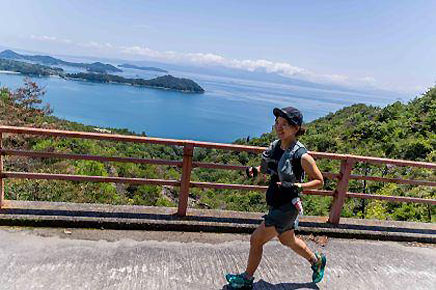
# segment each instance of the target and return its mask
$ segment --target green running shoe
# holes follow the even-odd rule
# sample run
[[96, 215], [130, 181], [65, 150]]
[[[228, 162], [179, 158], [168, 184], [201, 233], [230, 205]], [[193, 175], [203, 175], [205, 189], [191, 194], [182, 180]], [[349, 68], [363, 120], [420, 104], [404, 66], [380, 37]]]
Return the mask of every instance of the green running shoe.
[[241, 274], [227, 274], [225, 277], [231, 288], [236, 289], [252, 289], [253, 287], [254, 276], [249, 279], [247, 279], [245, 275]]
[[317, 259], [317, 262], [311, 266], [313, 273], [312, 278], [313, 282], [317, 283], [321, 281], [323, 279], [325, 267], [326, 265], [326, 256], [321, 253], [321, 254], [316, 253], [315, 255]]

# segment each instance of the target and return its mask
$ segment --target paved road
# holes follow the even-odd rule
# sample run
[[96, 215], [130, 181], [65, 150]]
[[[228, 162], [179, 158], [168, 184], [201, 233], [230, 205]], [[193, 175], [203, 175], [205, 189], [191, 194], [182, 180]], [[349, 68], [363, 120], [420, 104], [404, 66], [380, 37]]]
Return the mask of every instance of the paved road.
[[[0, 289], [179, 289], [226, 289], [224, 277], [225, 273], [244, 270], [249, 246], [248, 235], [166, 232], [149, 232], [65, 229], [23, 229], [1, 227], [0, 232]], [[436, 247], [432, 245], [424, 245], [404, 243], [333, 239], [312, 241], [305, 237], [311, 249], [321, 249], [328, 256], [328, 266], [325, 279], [317, 285], [311, 283], [311, 271], [307, 263], [275, 240], [266, 245], [264, 252], [264, 258], [256, 275], [255, 289], [436, 289]]]

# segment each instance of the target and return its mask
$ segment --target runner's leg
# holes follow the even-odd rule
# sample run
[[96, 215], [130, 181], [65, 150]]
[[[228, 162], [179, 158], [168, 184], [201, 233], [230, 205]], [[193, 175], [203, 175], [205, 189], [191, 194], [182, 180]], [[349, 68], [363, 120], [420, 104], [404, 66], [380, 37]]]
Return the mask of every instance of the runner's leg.
[[311, 263], [311, 264], [317, 260], [317, 259], [314, 253], [309, 249], [304, 241], [296, 237], [295, 234], [294, 230], [289, 230], [279, 235], [279, 239], [282, 244], [289, 247], [295, 252], [299, 255], [303, 257]]
[[250, 241], [250, 248], [248, 261], [246, 271], [247, 275], [253, 276], [261, 260], [263, 251], [263, 245], [278, 235], [277, 232], [273, 226], [265, 227], [265, 223], [263, 221], [260, 226], [255, 230], [251, 236]]

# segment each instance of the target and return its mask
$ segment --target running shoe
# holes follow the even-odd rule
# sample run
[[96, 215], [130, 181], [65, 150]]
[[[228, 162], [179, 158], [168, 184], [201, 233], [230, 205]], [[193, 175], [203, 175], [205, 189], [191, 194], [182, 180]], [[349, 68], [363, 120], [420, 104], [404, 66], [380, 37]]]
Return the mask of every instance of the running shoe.
[[230, 287], [234, 289], [252, 289], [253, 285], [254, 277], [252, 277], [249, 279], [247, 279], [245, 275], [241, 274], [227, 274], [225, 277], [228, 282]]
[[312, 280], [316, 283], [320, 282], [323, 278], [326, 264], [326, 256], [321, 253], [321, 254], [316, 253], [317, 262], [312, 265], [311, 267], [313, 271]]

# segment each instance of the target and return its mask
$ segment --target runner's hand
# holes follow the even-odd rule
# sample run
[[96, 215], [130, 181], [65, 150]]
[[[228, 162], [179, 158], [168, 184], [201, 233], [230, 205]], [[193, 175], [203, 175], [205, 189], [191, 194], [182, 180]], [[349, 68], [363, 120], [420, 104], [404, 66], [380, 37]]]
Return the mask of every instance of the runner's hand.
[[290, 188], [300, 193], [303, 191], [302, 187], [300, 183], [296, 183], [288, 182], [285, 181], [284, 183], [282, 182], [277, 182], [277, 185], [280, 187]]
[[258, 174], [258, 169], [255, 167], [251, 166], [246, 168], [246, 174], [248, 178], [256, 178]]

